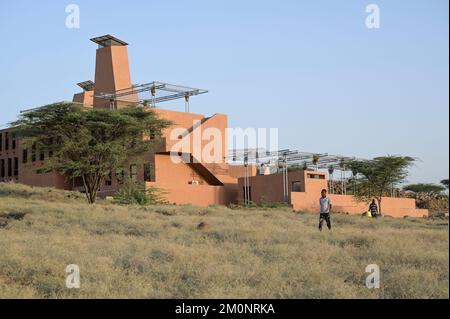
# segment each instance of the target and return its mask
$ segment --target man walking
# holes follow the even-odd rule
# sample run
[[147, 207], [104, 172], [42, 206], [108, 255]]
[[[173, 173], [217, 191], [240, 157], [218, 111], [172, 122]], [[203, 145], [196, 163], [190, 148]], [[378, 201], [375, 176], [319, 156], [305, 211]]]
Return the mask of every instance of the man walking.
[[332, 204], [331, 200], [327, 195], [327, 191], [326, 189], [322, 189], [321, 193], [320, 202], [320, 211], [319, 226], [319, 230], [322, 231], [322, 226], [324, 219], [326, 222], [327, 226], [330, 231], [331, 229], [331, 225], [330, 214], [332, 206]]
[[375, 200], [374, 198], [369, 206], [369, 210], [370, 212], [372, 217], [376, 218], [378, 215], [378, 209], [377, 205], [375, 201]]

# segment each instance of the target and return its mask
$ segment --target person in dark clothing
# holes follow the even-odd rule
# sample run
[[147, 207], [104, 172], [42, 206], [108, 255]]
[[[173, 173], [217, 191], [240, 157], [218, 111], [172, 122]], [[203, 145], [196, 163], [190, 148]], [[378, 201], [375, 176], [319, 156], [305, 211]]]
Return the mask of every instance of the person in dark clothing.
[[319, 200], [320, 207], [319, 226], [319, 230], [322, 231], [322, 225], [324, 221], [325, 221], [329, 230], [331, 230], [331, 221], [330, 216], [332, 205], [331, 199], [327, 196], [327, 191], [328, 190], [324, 189], [321, 192], [321, 196]]
[[374, 198], [369, 206], [369, 210], [372, 216], [376, 218], [378, 215], [378, 207], [375, 201], [375, 200]]

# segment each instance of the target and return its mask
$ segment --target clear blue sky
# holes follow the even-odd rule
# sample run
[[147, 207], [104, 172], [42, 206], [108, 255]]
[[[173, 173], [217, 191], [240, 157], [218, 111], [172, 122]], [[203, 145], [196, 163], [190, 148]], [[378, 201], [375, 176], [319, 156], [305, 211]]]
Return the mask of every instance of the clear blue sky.
[[[280, 147], [315, 152], [365, 157], [393, 154], [410, 155], [421, 159], [411, 171], [409, 182], [436, 182], [449, 176], [449, 81], [448, 0], [379, 1], [375, 0], [279, 1], [46, 1], [0, 1], [1, 58], [0, 63], [1, 112], [0, 125], [14, 120], [19, 110], [61, 100], [70, 100], [77, 89], [74, 83], [93, 78], [96, 46], [88, 38], [110, 33], [128, 42], [133, 84], [156, 80], [205, 88], [211, 92], [192, 100], [191, 111], [205, 114], [228, 113], [230, 127], [278, 127], [280, 131]], [[380, 29], [367, 29], [365, 25], [365, 6], [370, 3], [379, 4], [381, 21]], [[67, 29], [65, 6], [71, 2], [80, 6], [80, 29]], [[176, 104], [176, 108], [183, 109], [183, 104]]]

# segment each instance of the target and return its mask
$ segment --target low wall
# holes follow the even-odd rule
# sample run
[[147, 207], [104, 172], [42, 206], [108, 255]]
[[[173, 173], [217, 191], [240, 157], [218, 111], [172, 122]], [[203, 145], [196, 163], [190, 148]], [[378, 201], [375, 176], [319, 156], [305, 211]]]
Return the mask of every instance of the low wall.
[[[406, 216], [413, 217], [422, 217], [428, 215], [428, 209], [417, 209], [415, 203], [415, 199], [405, 198], [398, 198], [382, 197], [382, 214], [394, 217], [402, 217]], [[335, 212], [339, 212], [353, 214], [361, 214], [368, 210], [369, 203], [367, 203], [356, 201], [354, 197], [350, 195], [343, 195], [329, 194], [333, 206], [332, 210]], [[291, 195], [291, 204], [295, 210], [301, 210], [317, 212], [319, 211], [319, 199], [320, 195], [303, 192], [293, 192]]]
[[186, 184], [182, 185], [170, 184], [161, 184], [153, 182], [147, 182], [146, 186], [151, 186], [160, 189], [162, 193], [161, 196], [170, 203], [181, 204], [190, 204], [205, 207], [211, 205], [227, 205], [231, 203], [237, 203], [237, 184], [225, 184], [225, 186], [196, 185]]

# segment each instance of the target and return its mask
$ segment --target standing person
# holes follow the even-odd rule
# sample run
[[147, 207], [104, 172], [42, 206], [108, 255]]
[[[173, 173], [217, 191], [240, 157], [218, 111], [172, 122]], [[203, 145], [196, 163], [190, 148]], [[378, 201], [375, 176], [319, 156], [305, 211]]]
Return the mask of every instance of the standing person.
[[320, 211], [319, 226], [319, 230], [322, 231], [322, 226], [324, 219], [326, 222], [327, 226], [330, 231], [331, 229], [331, 225], [330, 214], [332, 206], [332, 204], [331, 200], [327, 195], [327, 190], [322, 188], [320, 200]]
[[372, 216], [376, 218], [378, 215], [378, 209], [377, 205], [375, 201], [375, 200], [374, 198], [369, 206], [369, 210]]

